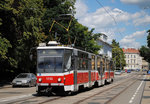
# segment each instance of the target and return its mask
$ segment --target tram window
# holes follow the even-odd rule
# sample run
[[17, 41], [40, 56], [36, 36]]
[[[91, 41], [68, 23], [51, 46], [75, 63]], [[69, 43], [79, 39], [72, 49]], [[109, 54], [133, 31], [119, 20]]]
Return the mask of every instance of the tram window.
[[63, 72], [63, 67], [62, 69], [63, 61], [64, 50], [60, 49], [50, 49], [48, 50], [44, 49], [44, 50], [42, 49], [40, 51], [39, 49], [37, 53], [38, 53], [37, 68], [37, 72], [42, 73], [46, 73], [44, 72], [51, 73], [59, 73]]
[[88, 59], [85, 59], [83, 64], [85, 65], [83, 65], [85, 70], [88, 70]]
[[55, 69], [53, 69], [58, 71], [56, 72], [62, 72], [62, 57], [59, 57], [55, 58], [56, 63], [55, 64]]
[[88, 59], [80, 58], [79, 59], [79, 70], [88, 70]]
[[81, 58], [79, 58], [79, 70], [82, 70], [82, 65], [83, 59]]
[[110, 64], [108, 60], [107, 61], [107, 69], [105, 70], [109, 71], [109, 66]]
[[111, 61], [110, 64], [110, 70], [114, 70], [113, 67], [113, 61]]
[[79, 70], [79, 62], [80, 64], [79, 59], [78, 57], [75, 57], [75, 58], [76, 63], [75, 61], [76, 65], [75, 65], [77, 70]]
[[100, 69], [100, 58], [98, 56], [97, 61], [97, 68]]
[[43, 72], [62, 72], [62, 57], [40, 57], [38, 61], [38, 72], [42, 73]]
[[79, 70], [88, 70], [88, 54], [83, 52], [79, 52], [79, 56], [78, 54], [79, 58]]
[[100, 73], [100, 57], [98, 57], [97, 60], [97, 68], [99, 75]]
[[64, 57], [64, 70], [66, 70], [66, 71], [71, 68], [71, 59], [72, 51], [70, 50], [65, 50]]
[[95, 70], [95, 56], [93, 54], [91, 63], [92, 69], [93, 70]]
[[103, 64], [103, 73], [105, 69], [105, 60], [104, 58], [102, 62]]
[[104, 72], [103, 67], [103, 61], [101, 61], [100, 64], [100, 69], [103, 75]]

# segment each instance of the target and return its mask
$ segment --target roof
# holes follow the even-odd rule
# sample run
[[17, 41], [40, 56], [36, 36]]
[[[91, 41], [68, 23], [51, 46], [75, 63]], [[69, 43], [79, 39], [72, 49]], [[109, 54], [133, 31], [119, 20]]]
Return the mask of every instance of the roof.
[[47, 46], [43, 47], [37, 47], [37, 49], [73, 49], [73, 47], [61, 46]]
[[126, 49], [122, 48], [123, 52], [126, 53], [135, 53], [139, 54], [139, 50], [132, 48], [128, 48]]

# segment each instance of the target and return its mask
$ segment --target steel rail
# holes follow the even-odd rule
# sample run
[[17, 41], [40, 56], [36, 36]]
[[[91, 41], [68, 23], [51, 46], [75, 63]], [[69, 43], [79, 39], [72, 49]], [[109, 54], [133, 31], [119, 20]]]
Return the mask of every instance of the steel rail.
[[111, 87], [107, 88], [104, 90], [90, 96], [78, 101], [72, 104], [79, 104], [95, 96], [105, 92], [112, 89], [113, 88], [114, 88], [125, 83], [125, 82], [129, 82], [131, 79], [132, 78], [134, 78], [136, 76], [132, 76], [131, 78], [125, 79], [126, 80], [122, 82]]

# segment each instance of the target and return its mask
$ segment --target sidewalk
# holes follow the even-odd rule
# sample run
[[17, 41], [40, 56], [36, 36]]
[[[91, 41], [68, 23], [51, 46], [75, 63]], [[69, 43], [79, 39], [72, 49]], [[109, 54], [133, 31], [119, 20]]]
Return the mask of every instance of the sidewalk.
[[12, 87], [11, 82], [0, 82], [0, 89], [3, 88], [7, 88]]
[[147, 75], [145, 80], [146, 82], [146, 84], [144, 90], [142, 99], [141, 104], [150, 104], [150, 75]]

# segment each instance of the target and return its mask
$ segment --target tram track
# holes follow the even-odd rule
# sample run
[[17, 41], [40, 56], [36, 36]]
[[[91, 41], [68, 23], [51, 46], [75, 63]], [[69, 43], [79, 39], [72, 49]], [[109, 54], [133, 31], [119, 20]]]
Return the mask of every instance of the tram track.
[[116, 95], [109, 100], [104, 103], [107, 104], [108, 104], [117, 97], [124, 92], [135, 83], [139, 80], [136, 80], [133, 82], [128, 86]]
[[[8, 103], [7, 104], [42, 104], [51, 101], [57, 100], [63, 97], [57, 97], [57, 96], [56, 97], [54, 96], [50, 98], [49, 97], [43, 97], [43, 96], [33, 96], [29, 98], [24, 98], [24, 99], [21, 99], [16, 101], [12, 101]], [[6, 104], [6, 103], [5, 104]]]
[[[136, 80], [124, 89], [113, 97], [109, 100], [106, 102], [104, 103], [106, 104], [110, 104], [114, 99], [115, 101], [115, 97], [116, 98], [126, 91], [127, 89], [128, 91], [128, 87], [129, 88], [136, 83], [139, 79]], [[142, 80], [144, 80], [143, 77]], [[145, 78], [145, 77], [144, 76], [144, 78]], [[141, 79], [140, 78], [140, 80], [141, 80]], [[144, 86], [145, 86], [145, 85], [144, 84]]]
[[[113, 90], [111, 89], [118, 87], [116, 86], [121, 86], [123, 84], [127, 84], [128, 81], [128, 84], [131, 79], [130, 77], [130, 79], [124, 81], [120, 83], [113, 86], [109, 87], [104, 90], [92, 95], [85, 98], [74, 103], [72, 104], [79, 104], [85, 102], [86, 100], [90, 100], [89, 99], [101, 94], [103, 95], [105, 95], [101, 93], [105, 93], [109, 91], [109, 90]], [[112, 99], [113, 100], [114, 99], [122, 93], [136, 82], [138, 80], [136, 80], [134, 81], [130, 84], [123, 90], [109, 100], [104, 102], [104, 104], [108, 104], [111, 100]], [[135, 78], [135, 77], [136, 76], [132, 77], [132, 79]]]
[[[133, 76], [127, 78], [113, 83], [114, 84], [107, 85], [104, 87], [100, 87], [98, 88], [102, 88], [104, 89], [100, 91], [89, 96], [85, 96], [87, 97], [81, 99], [81, 100], [78, 99], [77, 101], [73, 102], [70, 103], [74, 104], [78, 104], [83, 103], [91, 98], [92, 98], [108, 91], [114, 88], [117, 88], [117, 86], [123, 86], [127, 84], [128, 82], [128, 86], [125, 87], [127, 88], [122, 88], [124, 89], [107, 101], [104, 103], [107, 104], [117, 97], [118, 96], [135, 83], [138, 80], [131, 81], [131, 79], [135, 79], [137, 75], [133, 75]], [[67, 97], [65, 96], [49, 96], [51, 97], [47, 96], [39, 96], [33, 95], [35, 96], [27, 97], [29, 98], [19, 99], [19, 100], [8, 103], [6, 104], [45, 104], [52, 103], [56, 101], [56, 102], [59, 101], [65, 101], [63, 100], [68, 98], [68, 95]], [[83, 93], [80, 93], [75, 96], [69, 96], [71, 100], [72, 97], [77, 97], [81, 94]]]
[[[107, 86], [105, 87], [109, 87], [104, 90], [94, 94], [85, 98], [81, 100], [77, 100], [79, 101], [72, 103], [75, 104], [79, 104], [89, 99], [90, 99], [90, 98], [105, 92], [120, 85], [124, 83], [129, 81], [130, 79], [131, 81], [131, 78], [135, 78], [135, 76], [133, 76], [130, 78], [124, 80], [126, 81], [121, 81], [121, 83], [117, 84], [116, 82], [115, 84], [117, 85], [110, 86], [112, 87]], [[52, 101], [60, 100], [64, 100], [64, 96], [63, 98], [61, 97], [57, 98], [56, 98], [52, 100], [52, 99], [47, 100], [40, 103], [37, 104], [46, 104], [54, 102]], [[134, 84], [136, 82], [135, 80]], [[120, 82], [119, 80], [118, 82]]]

